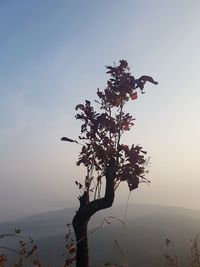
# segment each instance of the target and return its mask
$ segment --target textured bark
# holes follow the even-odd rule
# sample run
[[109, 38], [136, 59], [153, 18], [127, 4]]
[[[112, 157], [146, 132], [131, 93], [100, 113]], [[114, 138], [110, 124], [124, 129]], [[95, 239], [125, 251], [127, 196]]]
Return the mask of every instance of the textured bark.
[[96, 213], [97, 211], [111, 207], [113, 203], [115, 194], [114, 191], [115, 166], [115, 162], [114, 158], [112, 158], [109, 165], [106, 169], [105, 177], [106, 179], [106, 183], [105, 196], [102, 198], [94, 200], [90, 202], [88, 193], [86, 192], [81, 196], [79, 197], [80, 205], [78, 210], [75, 215], [73, 219], [73, 226], [75, 234], [76, 240], [77, 249], [76, 254], [76, 267], [89, 267], [89, 261], [88, 244], [87, 229], [88, 223], [92, 215]]

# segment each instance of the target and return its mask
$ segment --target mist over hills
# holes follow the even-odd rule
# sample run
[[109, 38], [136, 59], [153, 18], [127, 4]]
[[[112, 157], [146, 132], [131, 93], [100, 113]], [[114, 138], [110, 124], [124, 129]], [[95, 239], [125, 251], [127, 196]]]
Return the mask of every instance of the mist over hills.
[[[89, 239], [91, 266], [102, 266], [101, 262], [111, 261], [120, 263], [127, 261], [131, 267], [132, 264], [144, 267], [149, 267], [164, 266], [164, 253], [166, 252], [165, 241], [166, 238], [173, 240], [175, 245], [178, 256], [185, 262], [189, 260], [190, 246], [190, 239], [195, 237], [200, 231], [200, 211], [193, 210], [182, 208], [157, 205], [143, 204], [129, 204], [126, 216], [125, 217], [126, 205], [117, 206], [98, 213], [91, 219], [89, 227]], [[64, 261], [63, 255], [65, 242], [66, 224], [71, 222], [76, 209], [74, 208], [68, 208], [66, 209], [38, 214], [24, 218], [11, 222], [0, 224], [0, 233], [8, 233], [13, 232], [13, 229], [22, 229], [24, 235], [31, 235], [38, 245], [39, 252], [43, 261], [46, 262], [53, 253], [54, 255], [54, 262], [53, 266], [60, 266]], [[16, 242], [12, 238], [0, 239], [0, 245], [16, 246]], [[115, 239], [123, 252], [119, 254], [119, 249], [116, 248]], [[110, 223], [101, 224], [105, 217]], [[126, 222], [124, 225], [121, 221]]]

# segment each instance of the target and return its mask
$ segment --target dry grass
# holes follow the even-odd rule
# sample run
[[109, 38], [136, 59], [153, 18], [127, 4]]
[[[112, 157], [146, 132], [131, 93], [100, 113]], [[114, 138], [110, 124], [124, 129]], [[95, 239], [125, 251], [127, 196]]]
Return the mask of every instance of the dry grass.
[[[191, 239], [190, 258], [188, 261], [189, 262], [185, 264], [185, 267], [200, 267], [200, 253], [199, 238], [199, 234], [193, 239]], [[166, 239], [167, 253], [164, 255], [165, 259], [165, 267], [184, 267], [179, 264], [179, 262], [178, 257], [177, 257], [174, 246], [171, 240]]]
[[[0, 267], [41, 267], [45, 265], [42, 265], [38, 256], [37, 255], [37, 246], [31, 237], [26, 238], [19, 232], [15, 232], [10, 234], [6, 234], [0, 235], [0, 238], [4, 238], [10, 236], [14, 237], [19, 238], [19, 242], [18, 251], [11, 248], [4, 247], [0, 247], [1, 250], [5, 250], [12, 252], [16, 254], [16, 259], [12, 262], [7, 259], [6, 253], [0, 254]], [[164, 255], [164, 262], [163, 266], [168, 267], [200, 267], [200, 235], [198, 234], [195, 238], [190, 240], [191, 241], [190, 254], [190, 259], [184, 265], [184, 266], [180, 264], [176, 251], [175, 247], [172, 241], [167, 238], [165, 242], [166, 248], [166, 252]], [[66, 240], [66, 258], [67, 258], [61, 267], [66, 267], [71, 266], [74, 261], [74, 256], [75, 250], [73, 244], [73, 240], [71, 236], [71, 229], [70, 225], [67, 225], [68, 231], [65, 238]], [[121, 264], [114, 263], [108, 262], [105, 263], [101, 266], [112, 267], [128, 267], [127, 258], [125, 252], [121, 248], [116, 240], [114, 242], [116, 248], [121, 255], [125, 263]], [[51, 261], [44, 267], [53, 267], [53, 261]]]
[[[168, 239], [166, 239], [165, 243], [167, 250], [165, 254], [164, 255], [164, 261], [165, 259], [164, 266], [167, 267], [200, 267], [200, 247], [199, 240], [200, 235], [198, 234], [195, 238], [190, 240], [191, 242], [190, 255], [190, 259], [188, 259], [188, 262], [183, 266], [184, 265], [180, 265], [178, 257], [176, 253], [174, 245], [172, 241]], [[124, 265], [109, 263], [111, 262], [108, 262], [104, 264], [104, 266], [111, 267], [127, 267], [129, 266], [128, 263], [122, 264]]]

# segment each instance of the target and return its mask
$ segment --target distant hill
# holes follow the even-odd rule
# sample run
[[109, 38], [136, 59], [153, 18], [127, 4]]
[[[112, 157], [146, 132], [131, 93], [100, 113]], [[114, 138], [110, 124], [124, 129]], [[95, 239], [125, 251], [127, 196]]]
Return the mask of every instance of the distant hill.
[[[164, 254], [166, 250], [165, 243], [166, 238], [173, 240], [176, 248], [177, 253], [183, 261], [188, 260], [190, 249], [190, 239], [195, 237], [196, 234], [200, 232], [200, 211], [166, 206], [142, 204], [129, 204], [126, 219], [126, 224], [119, 222], [124, 220], [125, 206], [117, 206], [99, 213], [91, 220], [89, 233], [96, 229], [93, 234], [89, 234], [90, 252], [92, 266], [102, 266], [100, 262], [110, 261], [121, 262], [128, 261], [130, 266], [136, 266], [149, 267], [164, 266]], [[61, 265], [64, 261], [62, 254], [64, 250], [64, 235], [66, 228], [66, 223], [70, 223], [75, 212], [74, 208], [73, 208], [39, 214], [8, 223], [0, 224], [0, 233], [8, 233], [17, 228], [22, 229], [24, 234], [31, 235], [37, 242], [41, 256], [45, 263], [53, 253], [55, 260], [52, 266], [56, 267]], [[3, 245], [15, 246], [15, 243], [10, 239], [1, 239], [0, 246]], [[107, 219], [111, 224], [105, 224], [98, 228], [98, 227], [106, 216], [111, 216], [118, 219]], [[125, 258], [115, 246], [115, 239], [126, 256]]]

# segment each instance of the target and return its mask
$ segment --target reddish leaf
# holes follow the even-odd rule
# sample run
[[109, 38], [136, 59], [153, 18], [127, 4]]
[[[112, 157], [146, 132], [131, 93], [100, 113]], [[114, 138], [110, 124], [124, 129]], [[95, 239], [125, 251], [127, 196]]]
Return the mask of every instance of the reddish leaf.
[[133, 100], [137, 99], [137, 92], [132, 93], [130, 96], [132, 101]]

